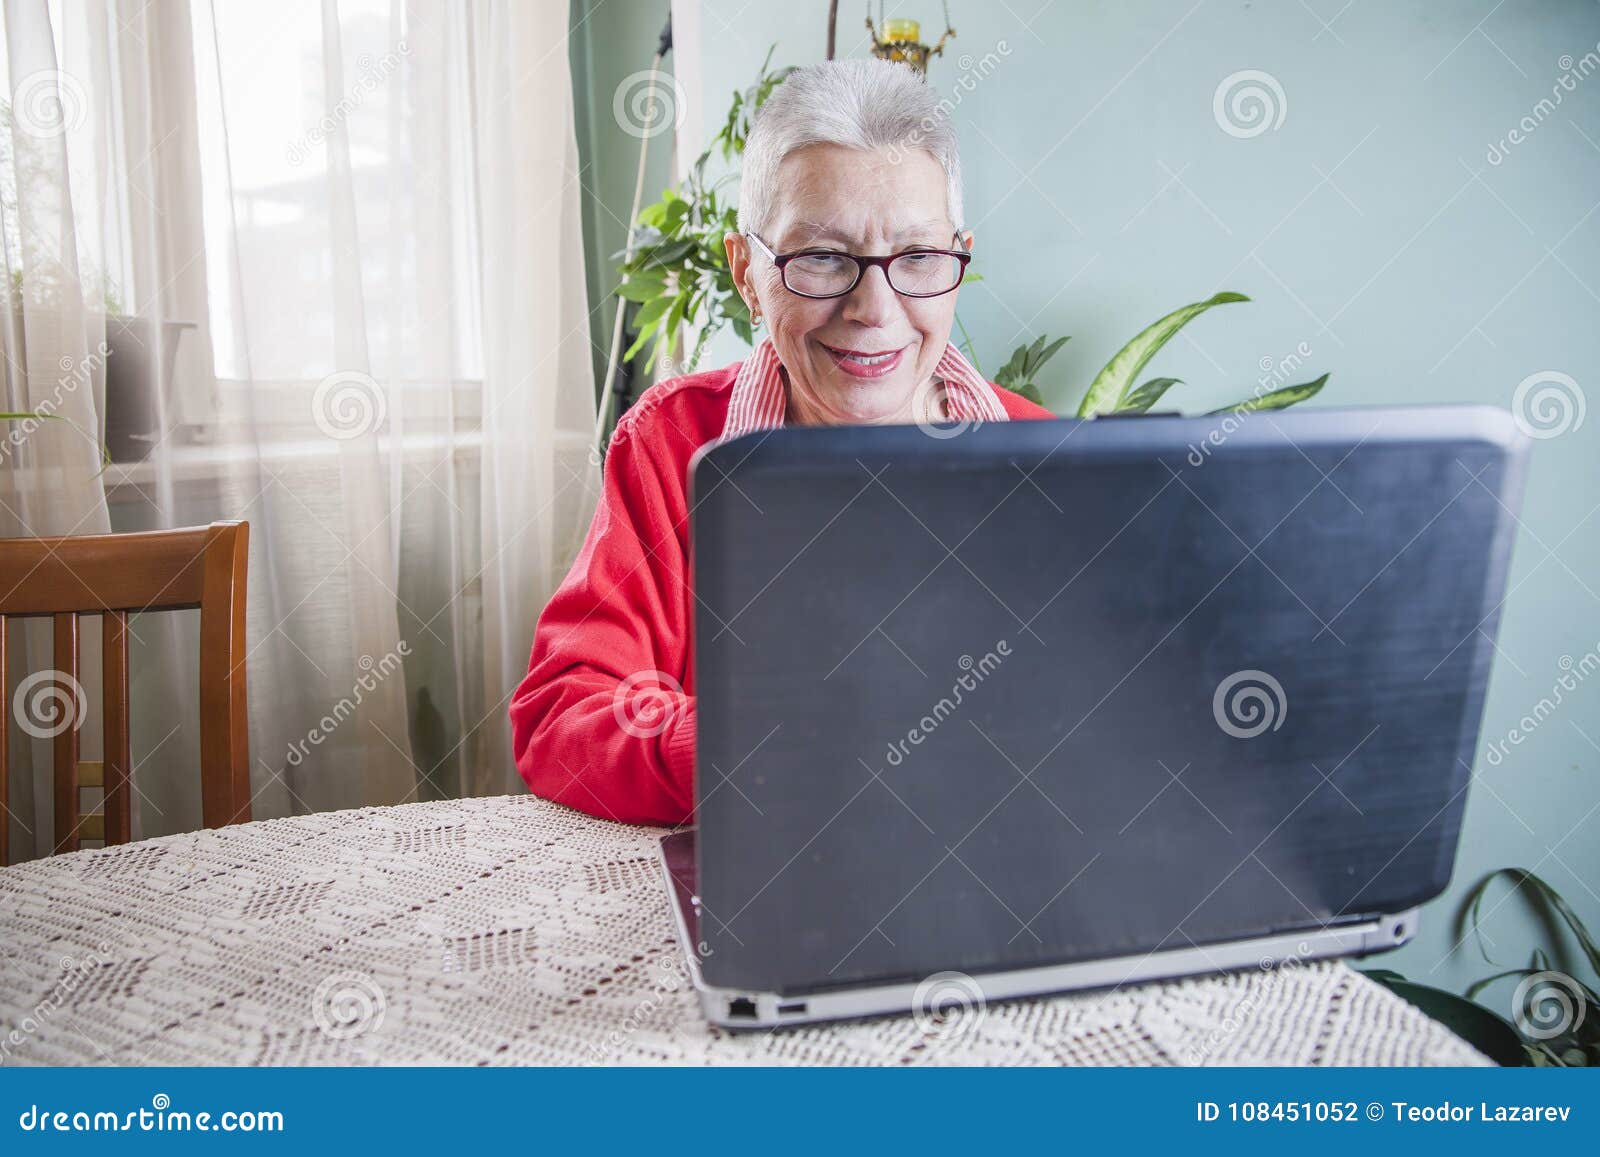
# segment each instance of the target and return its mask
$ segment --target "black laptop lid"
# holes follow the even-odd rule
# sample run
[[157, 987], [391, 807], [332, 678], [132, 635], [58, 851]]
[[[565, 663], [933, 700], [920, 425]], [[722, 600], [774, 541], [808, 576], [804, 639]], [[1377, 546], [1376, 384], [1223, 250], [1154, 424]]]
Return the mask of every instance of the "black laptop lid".
[[1504, 412], [1474, 406], [986, 424], [940, 439], [913, 426], [781, 430], [750, 435], [704, 450], [692, 468], [699, 880], [706, 979], [716, 985], [790, 991], [1188, 947], [1398, 911], [1437, 895], [1448, 883], [1473, 757], [1528, 447]]

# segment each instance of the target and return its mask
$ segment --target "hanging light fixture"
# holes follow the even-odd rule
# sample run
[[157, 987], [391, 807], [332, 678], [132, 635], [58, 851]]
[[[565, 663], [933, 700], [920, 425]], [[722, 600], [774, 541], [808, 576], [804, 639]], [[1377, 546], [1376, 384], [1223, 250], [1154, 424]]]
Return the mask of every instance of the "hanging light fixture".
[[947, 0], [944, 5], [945, 31], [936, 44], [931, 47], [921, 42], [921, 25], [917, 20], [904, 18], [884, 19], [882, 0], [879, 5], [879, 21], [875, 24], [872, 18], [870, 0], [868, 0], [866, 26], [873, 38], [872, 53], [876, 58], [907, 64], [925, 77], [929, 60], [936, 55], [941, 55], [946, 42], [957, 34], [950, 24]]

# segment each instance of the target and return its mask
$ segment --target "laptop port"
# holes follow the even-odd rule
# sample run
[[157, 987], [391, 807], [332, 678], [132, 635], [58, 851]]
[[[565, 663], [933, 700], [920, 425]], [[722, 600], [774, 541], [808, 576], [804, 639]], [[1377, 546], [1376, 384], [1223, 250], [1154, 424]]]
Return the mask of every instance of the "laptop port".
[[778, 1005], [777, 1012], [781, 1015], [801, 1015], [806, 1013], [808, 1006], [806, 1002], [793, 1002]]
[[728, 1005], [728, 1018], [733, 1019], [755, 1019], [757, 1015], [757, 1009], [755, 1001], [748, 998], [740, 997], [729, 1000]]

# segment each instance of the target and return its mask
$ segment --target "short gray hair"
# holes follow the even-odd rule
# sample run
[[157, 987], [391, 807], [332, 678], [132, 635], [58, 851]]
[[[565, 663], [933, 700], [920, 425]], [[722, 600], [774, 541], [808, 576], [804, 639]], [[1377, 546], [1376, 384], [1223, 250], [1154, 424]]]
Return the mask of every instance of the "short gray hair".
[[813, 144], [835, 144], [858, 149], [927, 150], [940, 164], [946, 176], [948, 212], [958, 229], [963, 226], [962, 180], [956, 135], [946, 108], [921, 76], [907, 65], [874, 59], [829, 61], [798, 68], [774, 89], [753, 118], [743, 160], [737, 221], [741, 232], [759, 232], [767, 227], [775, 207], [778, 168], [789, 153]]

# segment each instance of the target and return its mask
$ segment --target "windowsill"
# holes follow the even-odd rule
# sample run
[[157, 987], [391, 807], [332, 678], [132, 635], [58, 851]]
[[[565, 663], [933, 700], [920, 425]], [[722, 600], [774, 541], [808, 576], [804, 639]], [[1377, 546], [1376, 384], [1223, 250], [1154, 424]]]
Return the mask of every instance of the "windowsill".
[[[109, 504], [153, 501], [155, 491], [163, 482], [163, 471], [168, 472], [172, 486], [189, 490], [208, 490], [226, 479], [237, 478], [255, 470], [275, 474], [300, 467], [314, 467], [335, 464], [346, 443], [321, 435], [255, 443], [191, 443], [168, 447], [145, 461], [110, 464], [102, 476]], [[455, 434], [411, 434], [400, 439], [401, 450], [408, 460], [432, 461], [446, 455], [475, 462], [481, 455], [483, 438], [480, 431]], [[390, 438], [379, 438], [377, 454], [384, 463], [393, 447]]]

